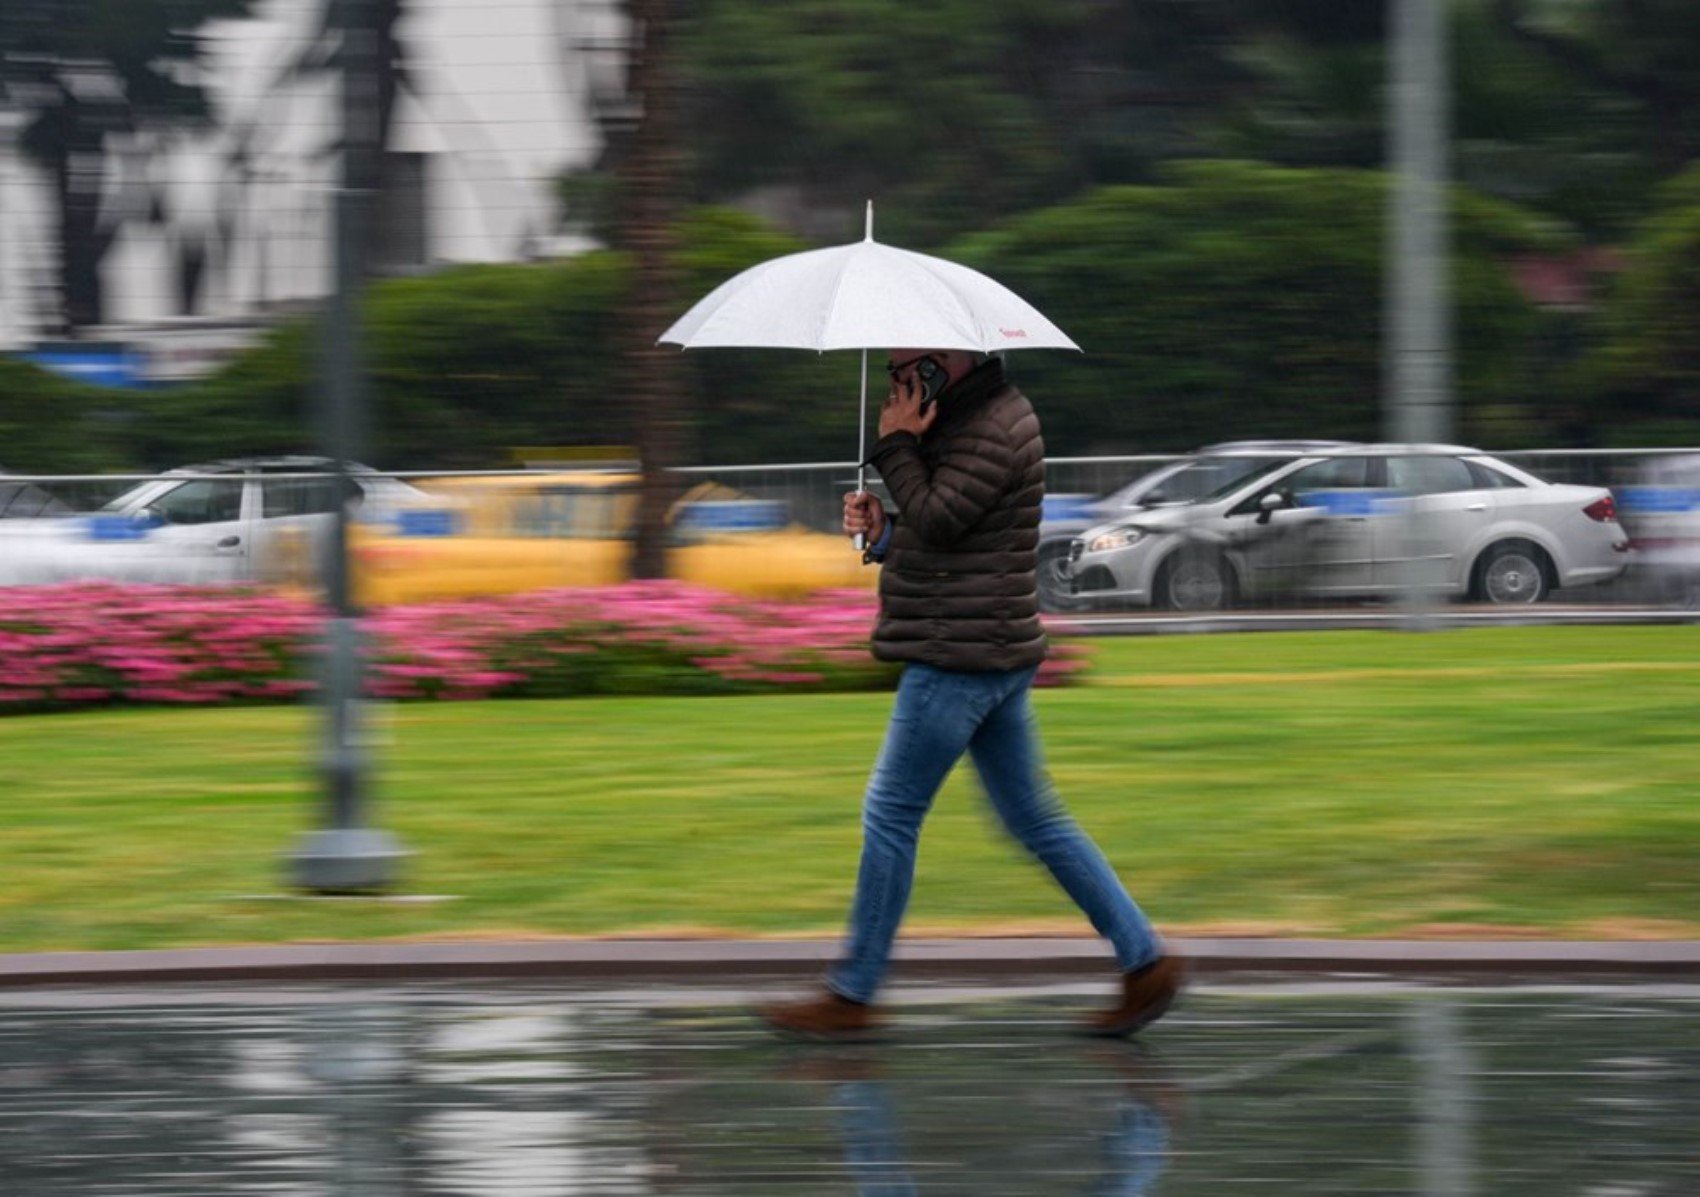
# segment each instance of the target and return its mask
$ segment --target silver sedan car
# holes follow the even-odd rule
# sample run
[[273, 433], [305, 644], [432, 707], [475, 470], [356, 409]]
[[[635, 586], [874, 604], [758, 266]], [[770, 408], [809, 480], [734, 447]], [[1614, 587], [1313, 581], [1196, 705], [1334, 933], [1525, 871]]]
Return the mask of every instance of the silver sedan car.
[[1072, 541], [1066, 570], [1070, 594], [1080, 606], [1154, 606], [1180, 610], [1216, 610], [1240, 601], [1280, 597], [1387, 598], [1410, 588], [1499, 604], [1536, 603], [1555, 590], [1608, 581], [1624, 571], [1629, 545], [1609, 490], [1547, 482], [1517, 466], [1470, 448], [1438, 445], [1357, 445], [1326, 449], [1294, 458], [1270, 458], [1261, 470], [1236, 477], [1214, 492], [1098, 525]]
[[1126, 523], [1146, 510], [1194, 502], [1246, 478], [1265, 473], [1279, 463], [1327, 449], [1344, 447], [1352, 442], [1332, 440], [1246, 440], [1209, 445], [1143, 473], [1107, 496], [1046, 494], [1037, 563], [1039, 601], [1046, 612], [1066, 611], [1083, 605], [1070, 592], [1068, 560], [1073, 540], [1085, 531], [1104, 523]]

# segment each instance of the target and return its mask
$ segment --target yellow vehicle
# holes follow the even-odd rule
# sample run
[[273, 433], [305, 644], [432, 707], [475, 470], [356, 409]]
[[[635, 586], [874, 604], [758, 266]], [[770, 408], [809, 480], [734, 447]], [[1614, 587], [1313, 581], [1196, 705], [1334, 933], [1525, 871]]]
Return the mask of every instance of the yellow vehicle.
[[[626, 580], [638, 507], [640, 477], [634, 473], [579, 472], [419, 481], [419, 488], [443, 501], [440, 509], [408, 512], [389, 524], [357, 527], [351, 538], [357, 595], [363, 604], [380, 605], [568, 587], [608, 585]], [[757, 501], [710, 482], [694, 488], [676, 503], [670, 515], [669, 571], [679, 581], [755, 597], [788, 598], [832, 588], [873, 589], [878, 570], [864, 566], [847, 540], [788, 521], [781, 504]]]

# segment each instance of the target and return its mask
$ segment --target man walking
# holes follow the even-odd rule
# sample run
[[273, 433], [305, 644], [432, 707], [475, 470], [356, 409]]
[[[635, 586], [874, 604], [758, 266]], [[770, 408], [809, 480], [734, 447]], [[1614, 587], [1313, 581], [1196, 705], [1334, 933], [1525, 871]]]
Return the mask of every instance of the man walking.
[[870, 457], [895, 501], [893, 513], [866, 491], [845, 496], [844, 532], [868, 537], [867, 560], [881, 561], [880, 612], [871, 647], [876, 657], [904, 664], [892, 718], [866, 793], [863, 814], [864, 841], [846, 949], [814, 999], [760, 1008], [766, 1022], [787, 1033], [826, 1038], [855, 1037], [878, 1022], [873, 1004], [911, 891], [919, 830], [935, 795], [960, 757], [967, 752], [1002, 824], [1052, 875], [1113, 947], [1124, 978], [1116, 1005], [1091, 1017], [1081, 1030], [1104, 1036], [1127, 1036], [1163, 1015], [1179, 990], [1181, 970], [1095, 845], [1067, 814], [1045, 778], [1028, 690], [1045, 652], [1036, 594], [1036, 552], [1044, 483], [1043, 445], [1037, 416], [1025, 395], [1005, 381], [1001, 360], [960, 351], [900, 349], [887, 364], [893, 387], [880, 415], [878, 440]]

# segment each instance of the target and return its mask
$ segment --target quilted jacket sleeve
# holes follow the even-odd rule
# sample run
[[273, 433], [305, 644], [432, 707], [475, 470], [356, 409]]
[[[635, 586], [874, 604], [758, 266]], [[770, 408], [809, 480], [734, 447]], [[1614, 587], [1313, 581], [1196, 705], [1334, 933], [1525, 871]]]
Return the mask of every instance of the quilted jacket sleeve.
[[1009, 485], [1015, 466], [1015, 454], [1008, 438], [988, 436], [958, 440], [931, 466], [921, 453], [918, 438], [907, 432], [895, 432], [878, 441], [869, 460], [879, 470], [906, 524], [927, 545], [943, 549], [956, 543], [986, 515]]

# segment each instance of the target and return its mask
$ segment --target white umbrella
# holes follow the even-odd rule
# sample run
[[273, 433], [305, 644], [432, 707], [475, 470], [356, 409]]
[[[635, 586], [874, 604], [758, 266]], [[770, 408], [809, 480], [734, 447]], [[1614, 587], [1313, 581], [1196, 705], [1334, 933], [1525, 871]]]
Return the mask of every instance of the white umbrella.
[[1027, 302], [987, 275], [943, 259], [887, 246], [872, 240], [873, 210], [869, 202], [863, 241], [780, 257], [738, 273], [702, 299], [662, 335], [658, 342], [689, 347], [759, 347], [862, 351], [858, 489], [863, 487], [862, 463], [866, 460], [867, 350], [902, 347], [982, 351], [1040, 348], [1080, 349], [1065, 334]]

